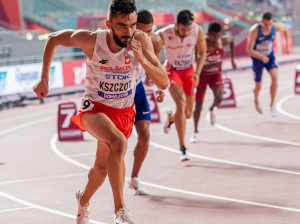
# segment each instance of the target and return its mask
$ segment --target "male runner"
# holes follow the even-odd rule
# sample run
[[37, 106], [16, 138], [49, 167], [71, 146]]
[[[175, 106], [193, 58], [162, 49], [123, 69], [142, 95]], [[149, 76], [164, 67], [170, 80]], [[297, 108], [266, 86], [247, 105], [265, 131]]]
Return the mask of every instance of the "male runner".
[[258, 113], [262, 114], [263, 112], [260, 106], [259, 101], [259, 93], [261, 89], [262, 84], [261, 84], [263, 68], [266, 68], [269, 73], [271, 77], [270, 95], [271, 95], [270, 111], [272, 116], [275, 117], [277, 116], [277, 112], [275, 108], [275, 100], [278, 87], [278, 68], [273, 50], [273, 42], [276, 36], [276, 31], [283, 31], [284, 33], [286, 44], [286, 52], [289, 53], [288, 36], [288, 31], [286, 26], [282, 23], [273, 23], [273, 15], [269, 12], [265, 12], [262, 19], [261, 23], [255, 24], [250, 28], [247, 44], [247, 52], [251, 57], [253, 61], [253, 65], [252, 67], [254, 74], [255, 78], [254, 99], [255, 107]]
[[[206, 55], [206, 43], [204, 37], [204, 33], [202, 28], [194, 22], [194, 14], [189, 10], [181, 10], [177, 15], [177, 22], [157, 31], [161, 38], [164, 46], [166, 59], [165, 68], [168, 73], [170, 84], [169, 90], [176, 105], [176, 113], [168, 113], [168, 119], [164, 127], [164, 132], [168, 133], [171, 125], [174, 121], [179, 139], [180, 150], [183, 155], [180, 157], [181, 161], [186, 161], [190, 159], [187, 154], [185, 141], [186, 125], [186, 119], [191, 118], [193, 111], [195, 100], [196, 88], [199, 81], [199, 76], [205, 61]], [[194, 69], [193, 65], [195, 48], [197, 49], [198, 55], [196, 71]]]
[[236, 69], [236, 64], [234, 60], [234, 39], [230, 36], [221, 36], [221, 32], [222, 26], [217, 22], [213, 22], [209, 24], [208, 31], [206, 39], [207, 50], [206, 55], [206, 61], [203, 67], [202, 71], [200, 75], [200, 80], [199, 84], [197, 88], [195, 109], [193, 119], [194, 117], [194, 132], [189, 142], [197, 142], [198, 127], [198, 123], [200, 118], [200, 113], [201, 113], [206, 90], [208, 85], [212, 89], [214, 96], [214, 100], [210, 108], [210, 121], [213, 126], [215, 123], [215, 119], [214, 108], [220, 104], [223, 98], [223, 88], [224, 88], [222, 80], [222, 58], [224, 54], [224, 47], [230, 44], [231, 56], [231, 61], [233, 69]]
[[134, 96], [138, 74], [139, 64], [141, 64], [156, 85], [162, 89], [167, 88], [168, 82], [167, 76], [159, 61], [154, 53], [152, 44], [147, 35], [140, 31], [136, 30], [137, 17], [135, 0], [111, 0], [108, 10], [108, 19], [106, 23], [108, 30], [93, 32], [85, 30], [64, 30], [56, 32], [50, 35], [44, 50], [43, 67], [40, 81], [35, 85], [34, 90], [38, 97], [43, 98], [48, 94], [49, 89], [48, 85], [50, 65], [58, 45], [69, 47], [81, 48], [88, 58], [87, 64], [86, 85], [85, 96], [78, 114], [72, 117], [71, 121], [82, 129], [87, 131], [97, 139], [98, 147], [94, 164], [88, 175], [88, 181], [84, 191], [78, 191], [76, 195], [78, 202], [78, 213], [77, 224], [88, 224], [88, 209], [89, 201], [93, 195], [103, 183], [108, 174], [113, 194], [115, 208], [114, 223], [131, 224], [135, 222], [129, 217], [124, 201], [123, 192], [125, 177], [125, 167], [124, 158], [127, 148], [127, 142], [132, 130], [135, 114], [133, 107]]
[[[149, 129], [151, 120], [150, 110], [145, 91], [142, 81], [142, 69], [140, 69], [139, 80], [137, 86], [134, 100], [136, 109], [135, 123], [136, 131], [137, 129], [138, 140], [137, 144], [134, 150], [134, 161], [133, 168], [131, 174], [131, 178], [128, 183], [129, 183], [129, 187], [135, 191], [137, 195], [146, 195], [149, 193], [147, 191], [141, 183], [139, 178], [138, 178], [141, 167], [146, 157], [148, 150], [150, 137], [150, 133]], [[160, 58], [160, 53], [162, 46], [160, 37], [156, 34], [152, 32], [153, 28], [153, 17], [151, 13], [147, 10], [139, 10], [137, 15], [137, 29], [138, 29], [144, 32], [149, 36], [154, 48], [154, 51], [158, 58]], [[156, 92], [156, 99], [158, 102], [162, 102], [164, 98], [164, 92], [158, 89]], [[148, 74], [146, 77], [148, 78]]]

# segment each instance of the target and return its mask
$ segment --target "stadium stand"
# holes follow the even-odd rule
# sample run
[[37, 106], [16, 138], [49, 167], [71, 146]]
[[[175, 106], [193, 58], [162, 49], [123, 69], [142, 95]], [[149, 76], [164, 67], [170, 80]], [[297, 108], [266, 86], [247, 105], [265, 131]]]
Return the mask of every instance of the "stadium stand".
[[[0, 66], [4, 66], [36, 63], [40, 63], [42, 59], [41, 55], [45, 40], [46, 34], [56, 30], [67, 29], [84, 29], [95, 30], [99, 28], [105, 28], [105, 24], [108, 0], [89, 0], [88, 2], [80, 0], [10, 0], [11, 4], [20, 3], [20, 16], [23, 20], [17, 26], [6, 21], [2, 21], [0, 15]], [[226, 34], [230, 34], [235, 37], [236, 43], [236, 56], [246, 55], [245, 47], [248, 30], [253, 23], [260, 19], [261, 12], [267, 9], [275, 13], [278, 19], [284, 19], [288, 25], [293, 15], [293, 25], [292, 32], [295, 37], [300, 37], [300, 7], [297, 0], [227, 0], [223, 1], [215, 0], [175, 0], [169, 1], [147, 0], [136, 0], [137, 8], [144, 8], [149, 9], [155, 18], [157, 29], [170, 23], [174, 23], [177, 11], [184, 8], [192, 9], [195, 13], [197, 23], [201, 24], [205, 31], [209, 22], [213, 21], [217, 21], [221, 23]], [[85, 59], [84, 55], [80, 49], [72, 49], [59, 47], [54, 60], [64, 62], [79, 59]], [[18, 106], [23, 104], [25, 97], [20, 95], [8, 96], [0, 96], [0, 109], [12, 106]], [[0, 5], [10, 4], [5, 0], [0, 0]], [[82, 87], [73, 89], [68, 92], [81, 91]], [[294, 44], [300, 45], [300, 41], [295, 40]], [[59, 91], [53, 95], [64, 94]]]

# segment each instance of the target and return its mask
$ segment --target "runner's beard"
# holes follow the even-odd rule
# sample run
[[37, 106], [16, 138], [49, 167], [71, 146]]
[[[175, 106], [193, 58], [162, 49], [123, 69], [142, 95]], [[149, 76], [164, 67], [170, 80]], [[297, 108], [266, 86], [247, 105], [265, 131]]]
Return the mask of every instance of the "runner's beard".
[[183, 36], [179, 33], [179, 29], [176, 29], [177, 34], [182, 38], [188, 37], [186, 36], [188, 35], [183, 35]]
[[[119, 46], [124, 48], [127, 47], [127, 44], [129, 41], [126, 43], [124, 43], [120, 40], [122, 39], [118, 37], [115, 33], [113, 29], [112, 28], [112, 32], [115, 43]], [[133, 38], [133, 34], [131, 37], [129, 36], [122, 36], [124, 37], [130, 37], [130, 40]]]

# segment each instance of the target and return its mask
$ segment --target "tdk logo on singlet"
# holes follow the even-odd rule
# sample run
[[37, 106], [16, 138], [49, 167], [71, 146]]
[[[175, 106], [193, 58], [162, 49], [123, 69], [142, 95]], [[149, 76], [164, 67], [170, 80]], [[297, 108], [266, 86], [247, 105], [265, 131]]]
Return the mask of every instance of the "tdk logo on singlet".
[[118, 80], [125, 80], [130, 78], [129, 74], [122, 75], [118, 74], [119, 75], [113, 74], [105, 74], [105, 78], [107, 79]]

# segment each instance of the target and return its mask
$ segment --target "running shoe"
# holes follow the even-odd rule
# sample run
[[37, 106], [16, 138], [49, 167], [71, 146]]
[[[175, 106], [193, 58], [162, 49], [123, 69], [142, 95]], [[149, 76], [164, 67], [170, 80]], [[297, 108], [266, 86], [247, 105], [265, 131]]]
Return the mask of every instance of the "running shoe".
[[144, 187], [138, 178], [135, 177], [133, 178], [130, 180], [129, 179], [128, 185], [129, 183], [129, 188], [134, 190], [137, 196], [138, 195], [148, 195], [148, 192]]
[[189, 161], [190, 159], [190, 158], [187, 153], [186, 151], [187, 151], [186, 147], [185, 146], [181, 146], [180, 152], [181, 150], [182, 156], [180, 158], [181, 162]]
[[128, 210], [124, 208], [120, 208], [118, 212], [115, 214], [114, 215], [114, 223], [117, 224], [135, 224], [135, 223], [130, 217], [129, 212]]
[[77, 220], [76, 219], [77, 223], [78, 224], [89, 224], [89, 219], [88, 217], [89, 213], [88, 206], [84, 207], [82, 207], [80, 202], [81, 196], [83, 192], [84, 191], [80, 190], [76, 192], [76, 197], [78, 205], [78, 209]]
[[257, 103], [255, 103], [255, 108], [258, 113], [263, 114], [263, 112], [259, 104]]
[[271, 106], [270, 108], [270, 112], [272, 117], [277, 117], [277, 111], [275, 107], [276, 106]]
[[194, 132], [191, 137], [189, 141], [192, 143], [194, 143], [198, 142], [198, 133], [196, 132]]
[[171, 126], [174, 122], [170, 122], [170, 119], [169, 121], [171, 114], [172, 116], [172, 111], [170, 110], [168, 111], [167, 112], [167, 120], [164, 125], [164, 133], [167, 134], [169, 133]]

